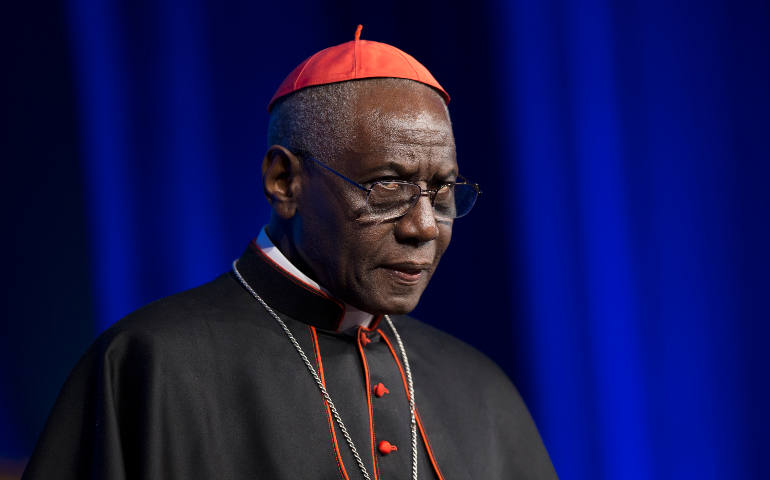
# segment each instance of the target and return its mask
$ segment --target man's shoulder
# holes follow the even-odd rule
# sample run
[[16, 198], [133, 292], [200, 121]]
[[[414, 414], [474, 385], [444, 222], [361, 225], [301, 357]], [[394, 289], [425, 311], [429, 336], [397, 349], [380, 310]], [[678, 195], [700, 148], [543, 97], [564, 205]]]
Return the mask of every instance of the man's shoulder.
[[163, 327], [164, 321], [180, 317], [192, 320], [225, 310], [237, 309], [243, 303], [235, 301], [242, 298], [242, 290], [233, 278], [231, 273], [227, 272], [220, 275], [206, 283], [156, 300], [140, 308], [121, 319], [118, 323], [126, 325], [148, 323]]
[[204, 336], [208, 337], [212, 331], [218, 331], [225, 335], [229, 332], [249, 327], [258, 328], [259, 324], [254, 321], [255, 309], [246, 292], [240, 287], [230, 273], [225, 273], [204, 284], [154, 301], [129, 314], [115, 323], [101, 334], [93, 344], [92, 349], [103, 354], [117, 349], [136, 348], [168, 349], [182, 345], [192, 345]]

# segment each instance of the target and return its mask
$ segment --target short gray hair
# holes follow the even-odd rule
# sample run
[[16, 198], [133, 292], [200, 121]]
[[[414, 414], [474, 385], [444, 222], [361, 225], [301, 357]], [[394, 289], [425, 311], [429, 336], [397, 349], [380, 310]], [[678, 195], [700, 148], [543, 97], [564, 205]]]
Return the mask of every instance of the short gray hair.
[[300, 90], [278, 100], [272, 108], [267, 135], [268, 146], [281, 145], [295, 152], [306, 152], [321, 161], [328, 162], [335, 158], [343, 151], [349, 148], [356, 134], [354, 112], [358, 96], [365, 88], [391, 82], [424, 85], [412, 80], [396, 78], [372, 78], [333, 83], [310, 87]]

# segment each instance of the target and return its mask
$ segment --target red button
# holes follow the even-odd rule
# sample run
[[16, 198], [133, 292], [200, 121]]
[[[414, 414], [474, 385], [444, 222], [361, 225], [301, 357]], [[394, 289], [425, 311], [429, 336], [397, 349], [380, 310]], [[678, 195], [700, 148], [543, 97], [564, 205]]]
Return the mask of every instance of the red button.
[[374, 386], [374, 392], [377, 397], [381, 397], [385, 395], [390, 393], [388, 389], [386, 388], [384, 384], [380, 383], [379, 383]]
[[379, 452], [383, 455], [387, 455], [393, 452], [398, 450], [397, 446], [391, 444], [387, 441], [384, 440], [379, 443], [378, 448]]

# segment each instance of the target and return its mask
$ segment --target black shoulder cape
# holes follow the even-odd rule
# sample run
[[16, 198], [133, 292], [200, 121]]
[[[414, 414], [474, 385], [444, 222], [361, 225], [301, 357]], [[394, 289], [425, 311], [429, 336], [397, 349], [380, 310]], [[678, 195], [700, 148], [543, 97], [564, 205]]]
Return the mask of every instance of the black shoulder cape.
[[[78, 363], [64, 385], [25, 472], [23, 479], [359, 479], [363, 477], [315, 382], [279, 325], [229, 272], [202, 286], [155, 302], [129, 315], [101, 335]], [[404, 342], [414, 379], [419, 432], [418, 439], [419, 478], [460, 479], [552, 479], [557, 477], [534, 424], [520, 396], [502, 371], [485, 356], [458, 340], [408, 316], [394, 316], [393, 321]], [[273, 263], [252, 243], [237, 264], [246, 280], [286, 322], [324, 382], [372, 480], [411, 478], [410, 418], [405, 376], [394, 334], [383, 320], [352, 335], [335, 332], [344, 313], [343, 304], [296, 279]], [[384, 441], [397, 449], [386, 454], [380, 451]]]

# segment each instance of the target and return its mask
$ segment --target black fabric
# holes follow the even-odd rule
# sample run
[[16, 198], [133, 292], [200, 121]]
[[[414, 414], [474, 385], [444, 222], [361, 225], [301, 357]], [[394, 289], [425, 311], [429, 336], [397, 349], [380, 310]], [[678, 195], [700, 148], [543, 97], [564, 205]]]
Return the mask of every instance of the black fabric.
[[[337, 426], [332, 423], [318, 388], [280, 327], [231, 274], [227, 272], [208, 284], [152, 303], [125, 318], [101, 335], [76, 366], [64, 386], [26, 470], [23, 479], [177, 479], [198, 478], [235, 479], [357, 479], [362, 477]], [[538, 433], [517, 391], [498, 367], [471, 347], [406, 315], [392, 318], [404, 341], [414, 378], [417, 409], [438, 467], [445, 479], [551, 479], [556, 477]], [[340, 304], [293, 282], [260, 254], [248, 248], [238, 264], [251, 286], [277, 309], [318, 371], [323, 371], [325, 383], [373, 479], [410, 478], [409, 405], [399, 363], [388, 343], [398, 352], [393, 334], [383, 321], [371, 331], [359, 330], [358, 335], [341, 335], [330, 330], [338, 323]], [[419, 478], [438, 478], [428, 457], [428, 445], [419, 437]], [[389, 455], [381, 455], [376, 447], [384, 439], [399, 448]], [[381, 381], [391, 392], [378, 398], [372, 388]]]
[[[302, 282], [273, 264], [271, 260], [262, 253], [253, 241], [239, 260], [238, 265], [239, 272], [251, 286], [260, 285], [259, 295], [274, 309], [296, 319], [307, 319], [320, 328], [336, 331], [342, 320], [345, 311], [343, 303], [325, 295]], [[268, 282], [261, 280], [268, 277], [272, 280]]]

